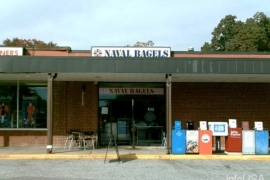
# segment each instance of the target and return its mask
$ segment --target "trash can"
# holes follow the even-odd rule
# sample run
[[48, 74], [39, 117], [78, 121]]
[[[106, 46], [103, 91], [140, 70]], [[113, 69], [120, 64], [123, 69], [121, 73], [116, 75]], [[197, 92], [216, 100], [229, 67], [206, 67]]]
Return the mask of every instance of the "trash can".
[[242, 130], [242, 154], [255, 154], [255, 131], [253, 130]]
[[255, 154], [269, 154], [269, 132], [265, 130], [256, 130], [255, 133]]
[[172, 130], [172, 154], [185, 154], [186, 152], [186, 130]]
[[194, 130], [194, 122], [192, 121], [188, 121], [187, 124], [187, 129], [190, 130]]

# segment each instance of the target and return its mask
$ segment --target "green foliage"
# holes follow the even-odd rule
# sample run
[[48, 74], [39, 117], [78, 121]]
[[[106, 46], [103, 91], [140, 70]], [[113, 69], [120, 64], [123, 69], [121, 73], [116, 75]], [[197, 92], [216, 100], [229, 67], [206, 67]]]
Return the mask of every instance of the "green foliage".
[[203, 51], [238, 51], [243, 52], [266, 51], [270, 51], [270, 17], [266, 16], [263, 12], [257, 12], [253, 17], [246, 20], [246, 22], [236, 21], [237, 16], [228, 15], [223, 19], [219, 23], [212, 33], [213, 36], [210, 43], [205, 42], [201, 49]]
[[34, 39], [25, 39], [13, 38], [12, 40], [8, 39], [4, 40], [2, 45], [0, 45], [1, 46], [18, 47], [26, 47], [41, 48], [58, 47], [57, 44], [52, 42], [52, 41], [48, 43], [46, 43], [42, 41]]

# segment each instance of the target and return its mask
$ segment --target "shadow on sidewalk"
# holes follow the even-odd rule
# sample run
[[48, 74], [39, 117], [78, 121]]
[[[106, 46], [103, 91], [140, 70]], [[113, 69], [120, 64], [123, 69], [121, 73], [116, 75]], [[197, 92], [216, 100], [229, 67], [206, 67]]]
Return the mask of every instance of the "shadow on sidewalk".
[[134, 160], [138, 159], [135, 153], [131, 153], [133, 154], [125, 154], [119, 155], [119, 160], [117, 159], [111, 159], [110, 158], [109, 163], [113, 163], [117, 162], [124, 163]]

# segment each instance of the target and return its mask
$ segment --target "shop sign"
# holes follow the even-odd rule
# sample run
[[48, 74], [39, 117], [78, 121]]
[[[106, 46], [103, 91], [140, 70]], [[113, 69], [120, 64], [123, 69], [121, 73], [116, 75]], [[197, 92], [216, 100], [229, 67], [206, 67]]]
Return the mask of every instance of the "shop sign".
[[0, 56], [22, 56], [23, 54], [23, 48], [21, 47], [15, 47], [17, 48], [13, 47], [0, 47]]
[[99, 94], [114, 94], [131, 95], [164, 95], [164, 89], [162, 88], [99, 88]]
[[170, 57], [171, 55], [171, 51], [170, 47], [92, 47], [91, 50], [91, 55], [94, 57]]

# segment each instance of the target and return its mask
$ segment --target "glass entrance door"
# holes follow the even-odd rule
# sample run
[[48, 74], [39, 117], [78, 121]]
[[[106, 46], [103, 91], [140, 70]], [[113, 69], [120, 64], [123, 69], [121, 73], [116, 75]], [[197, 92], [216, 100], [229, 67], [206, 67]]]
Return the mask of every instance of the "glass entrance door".
[[[161, 141], [161, 134], [159, 130], [159, 134], [146, 132], [148, 128], [148, 132], [151, 126], [161, 126], [165, 131], [166, 119], [166, 109], [164, 87], [164, 83], [155, 83], [151, 84], [147, 83], [134, 83], [130, 84], [122, 83], [101, 83], [99, 86], [99, 102], [107, 101], [109, 105], [109, 113], [107, 118], [106, 123], [110, 122], [116, 126], [116, 131], [115, 135], [119, 144], [131, 144], [132, 133], [131, 128], [133, 119], [136, 127], [146, 126], [148, 127], [140, 130], [142, 132], [136, 132], [136, 139], [135, 143], [138, 143], [139, 134], [142, 141], [143, 140], [150, 140], [157, 139]], [[153, 134], [151, 135], [145, 135], [143, 134]], [[99, 103], [100, 105], [103, 103]]]

